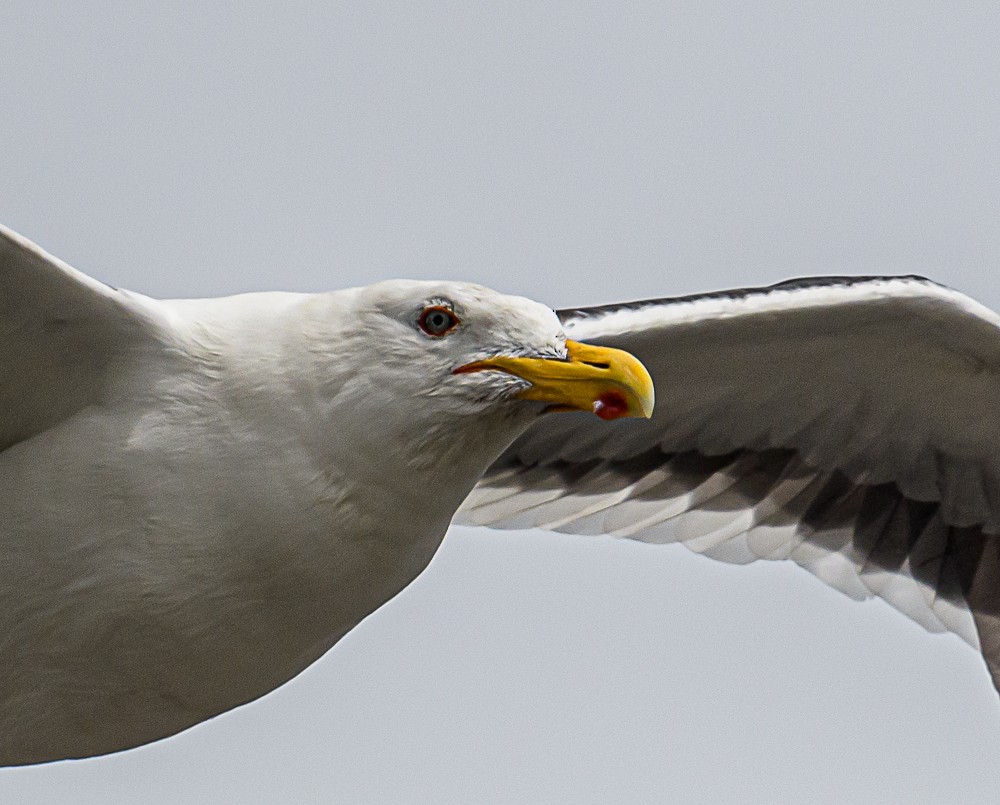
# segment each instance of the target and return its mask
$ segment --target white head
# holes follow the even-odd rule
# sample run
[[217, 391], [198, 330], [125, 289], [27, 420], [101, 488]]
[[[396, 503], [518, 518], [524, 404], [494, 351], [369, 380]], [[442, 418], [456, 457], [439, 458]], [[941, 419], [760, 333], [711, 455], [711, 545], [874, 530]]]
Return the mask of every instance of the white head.
[[458, 416], [500, 412], [532, 418], [547, 409], [572, 410], [605, 411], [599, 398], [608, 392], [622, 395], [624, 406], [605, 417], [650, 415], [653, 389], [645, 370], [627, 353], [568, 342], [558, 318], [550, 308], [526, 298], [504, 295], [482, 286], [467, 283], [404, 281], [385, 281], [358, 290], [352, 309], [367, 344], [366, 370], [384, 386], [406, 400], [411, 410], [421, 402], [443, 415]]

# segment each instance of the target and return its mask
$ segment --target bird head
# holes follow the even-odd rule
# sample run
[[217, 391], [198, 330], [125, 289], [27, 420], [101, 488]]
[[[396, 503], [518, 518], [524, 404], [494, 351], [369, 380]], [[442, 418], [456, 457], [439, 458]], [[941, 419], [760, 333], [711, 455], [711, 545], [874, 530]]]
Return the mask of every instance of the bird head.
[[421, 402], [456, 413], [482, 414], [485, 410], [499, 410], [529, 416], [550, 412], [587, 411], [609, 420], [621, 417], [650, 417], [654, 405], [653, 384], [647, 371], [635, 357], [620, 350], [568, 341], [557, 316], [550, 308], [525, 298], [504, 295], [479, 285], [449, 282], [388, 281], [360, 289], [353, 304], [358, 323], [382, 348], [379, 354], [380, 367], [369, 367], [379, 379], [418, 406]]

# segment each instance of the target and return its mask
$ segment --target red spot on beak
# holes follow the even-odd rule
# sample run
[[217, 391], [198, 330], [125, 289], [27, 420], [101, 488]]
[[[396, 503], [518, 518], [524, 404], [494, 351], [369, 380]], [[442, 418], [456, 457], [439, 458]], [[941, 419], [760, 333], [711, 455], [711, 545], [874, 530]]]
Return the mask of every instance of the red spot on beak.
[[599, 417], [606, 420], [611, 420], [627, 416], [629, 411], [627, 402], [624, 396], [618, 392], [614, 391], [609, 391], [601, 395], [593, 404], [593, 413]]

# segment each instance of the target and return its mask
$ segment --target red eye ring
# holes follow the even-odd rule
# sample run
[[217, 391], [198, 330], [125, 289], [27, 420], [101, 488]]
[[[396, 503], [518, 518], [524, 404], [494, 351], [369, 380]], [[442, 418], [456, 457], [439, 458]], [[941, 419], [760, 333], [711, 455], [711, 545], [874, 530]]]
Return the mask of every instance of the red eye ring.
[[441, 337], [451, 332], [459, 325], [460, 321], [451, 309], [442, 305], [434, 305], [424, 308], [418, 320], [418, 324], [421, 330], [426, 334], [433, 337]]

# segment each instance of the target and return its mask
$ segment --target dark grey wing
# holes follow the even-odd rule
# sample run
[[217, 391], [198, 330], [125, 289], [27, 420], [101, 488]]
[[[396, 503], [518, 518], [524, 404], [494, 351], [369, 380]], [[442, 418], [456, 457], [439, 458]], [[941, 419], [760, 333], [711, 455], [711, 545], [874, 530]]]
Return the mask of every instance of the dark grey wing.
[[115, 364], [137, 344], [160, 336], [162, 326], [155, 321], [155, 302], [105, 286], [49, 255], [28, 240], [0, 226], [0, 451], [52, 426], [76, 412], [103, 399]]
[[1000, 527], [1000, 317], [958, 293], [918, 277], [799, 279], [766, 288], [560, 312], [568, 337], [628, 349], [645, 363], [655, 381], [657, 401], [653, 419], [606, 423], [584, 414], [541, 417], [490, 469], [459, 511], [456, 522], [506, 528], [534, 527], [580, 534], [607, 534], [649, 542], [679, 542], [696, 551], [727, 562], [746, 563], [761, 559], [790, 559], [855, 599], [878, 595], [932, 631], [953, 631], [983, 651], [996, 682], [1000, 675], [1000, 560], [996, 535]]

